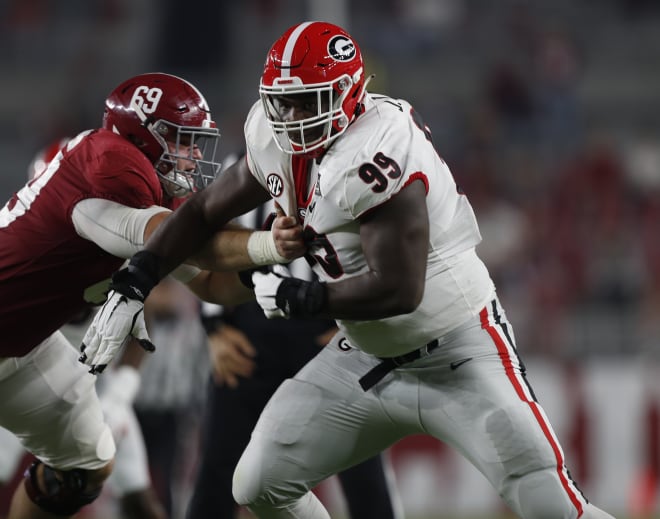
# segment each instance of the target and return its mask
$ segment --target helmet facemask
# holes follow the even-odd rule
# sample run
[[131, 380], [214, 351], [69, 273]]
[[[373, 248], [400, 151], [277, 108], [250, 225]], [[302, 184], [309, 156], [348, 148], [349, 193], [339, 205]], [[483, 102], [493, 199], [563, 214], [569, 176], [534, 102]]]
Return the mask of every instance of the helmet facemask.
[[[203, 189], [214, 180], [221, 168], [221, 163], [215, 160], [220, 133], [211, 121], [204, 120], [205, 127], [193, 126], [183, 126], [161, 119], [152, 122], [137, 104], [132, 103], [130, 108], [133, 108], [145, 127], [162, 148], [161, 156], [153, 163], [164, 190], [169, 196], [178, 198]], [[185, 166], [180, 169], [178, 161], [185, 161]]]
[[[279, 149], [288, 154], [318, 156], [338, 137], [344, 132], [355, 116], [355, 113], [347, 113], [345, 109], [346, 99], [358, 94], [356, 82], [363, 76], [361, 70], [352, 77], [345, 74], [330, 82], [311, 84], [305, 84], [297, 77], [277, 78], [272, 86], [260, 84], [260, 93], [268, 121]], [[288, 100], [301, 97], [306, 96], [306, 105], [310, 106], [311, 116], [296, 120], [282, 120], [283, 105], [286, 106]], [[354, 107], [354, 102], [348, 105]]]
[[[204, 188], [214, 180], [221, 168], [221, 163], [215, 161], [219, 136], [217, 128], [206, 128], [179, 126], [160, 120], [150, 125], [150, 132], [161, 145], [164, 151], [156, 162], [155, 167], [165, 191], [172, 197], [182, 197]], [[184, 161], [183, 169], [179, 167], [179, 161]]]

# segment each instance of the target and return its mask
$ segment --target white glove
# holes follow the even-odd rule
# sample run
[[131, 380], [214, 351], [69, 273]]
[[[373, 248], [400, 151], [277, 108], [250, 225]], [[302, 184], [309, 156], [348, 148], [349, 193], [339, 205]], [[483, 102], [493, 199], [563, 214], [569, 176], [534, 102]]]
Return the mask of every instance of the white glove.
[[131, 336], [135, 337], [146, 351], [154, 351], [156, 347], [151, 343], [144, 320], [144, 303], [135, 299], [130, 299], [112, 289], [109, 294], [106, 302], [94, 318], [85, 335], [80, 349], [81, 353], [79, 360], [91, 367], [90, 373], [101, 373]]
[[274, 264], [272, 272], [264, 273], [256, 270], [252, 275], [252, 280], [254, 284], [254, 290], [256, 297], [258, 303], [264, 312], [265, 316], [269, 319], [276, 318], [289, 318], [289, 314], [285, 311], [279, 308], [276, 303], [276, 297], [278, 289], [283, 280], [291, 276], [290, 272], [284, 267]]

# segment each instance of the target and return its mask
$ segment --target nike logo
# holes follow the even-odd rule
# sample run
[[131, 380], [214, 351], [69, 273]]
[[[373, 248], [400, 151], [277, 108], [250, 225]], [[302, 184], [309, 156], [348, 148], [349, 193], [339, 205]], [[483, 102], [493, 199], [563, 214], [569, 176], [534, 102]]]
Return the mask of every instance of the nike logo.
[[464, 364], [474, 359], [471, 357], [463, 359], [450, 363], [450, 368], [451, 370], [455, 370], [457, 369]]

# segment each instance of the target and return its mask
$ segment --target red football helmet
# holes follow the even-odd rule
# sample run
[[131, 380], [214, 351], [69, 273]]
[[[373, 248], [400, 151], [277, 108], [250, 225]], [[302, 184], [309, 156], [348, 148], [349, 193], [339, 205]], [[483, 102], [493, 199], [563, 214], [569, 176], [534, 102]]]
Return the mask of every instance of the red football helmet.
[[[171, 196], [180, 197], [204, 187], [215, 178], [221, 166], [215, 159], [218, 139], [220, 135], [204, 97], [192, 84], [178, 77], [163, 73], [147, 73], [128, 79], [115, 88], [105, 101], [103, 127], [125, 137], [138, 147], [154, 165], [165, 191]], [[180, 158], [194, 164], [194, 169], [178, 169], [177, 162]]]
[[[320, 156], [333, 140], [343, 133], [357, 115], [366, 86], [363, 60], [358, 46], [347, 32], [335, 25], [324, 22], [305, 22], [288, 29], [272, 46], [267, 56], [259, 89], [267, 117], [279, 148], [286, 153], [315, 157]], [[296, 96], [305, 96], [312, 101], [307, 105], [317, 112], [314, 116], [295, 121], [283, 121], [280, 112], [280, 97], [292, 98]]]

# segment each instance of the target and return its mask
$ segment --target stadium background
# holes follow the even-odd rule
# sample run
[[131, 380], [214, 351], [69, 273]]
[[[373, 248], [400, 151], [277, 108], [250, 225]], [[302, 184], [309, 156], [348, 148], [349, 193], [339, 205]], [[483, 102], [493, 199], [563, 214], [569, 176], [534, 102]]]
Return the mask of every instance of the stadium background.
[[[573, 473], [587, 495], [617, 516], [646, 517], [659, 513], [660, 441], [660, 375], [658, 368], [660, 345], [660, 3], [654, 0], [340, 0], [189, 0], [181, 3], [175, 0], [1, 0], [0, 7], [0, 155], [3, 161], [0, 193], [5, 200], [24, 182], [27, 165], [36, 151], [54, 139], [100, 124], [104, 96], [120, 81], [133, 74], [157, 70], [182, 75], [204, 91], [223, 134], [221, 146], [226, 154], [242, 147], [242, 120], [254, 99], [266, 49], [285, 28], [303, 19], [324, 19], [345, 25], [362, 46], [368, 71], [377, 74], [369, 89], [411, 100], [433, 130], [435, 143], [474, 205], [485, 237], [480, 251], [492, 271], [517, 333], [519, 348], [528, 365], [530, 378], [564, 445]], [[492, 516], [499, 508], [497, 497], [471, 468], [435, 442], [414, 437], [390, 452], [405, 508], [413, 516], [441, 517], [445, 513]], [[323, 490], [340, 514], [342, 504], [331, 481]]]

